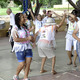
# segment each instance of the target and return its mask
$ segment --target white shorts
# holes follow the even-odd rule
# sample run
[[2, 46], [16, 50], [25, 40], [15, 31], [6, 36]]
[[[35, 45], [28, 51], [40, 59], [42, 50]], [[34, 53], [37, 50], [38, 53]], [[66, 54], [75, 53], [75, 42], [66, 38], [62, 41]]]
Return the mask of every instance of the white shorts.
[[76, 46], [77, 40], [72, 40], [66, 39], [66, 49], [67, 51], [71, 51], [72, 49], [72, 45], [74, 48], [74, 50], [76, 50]]

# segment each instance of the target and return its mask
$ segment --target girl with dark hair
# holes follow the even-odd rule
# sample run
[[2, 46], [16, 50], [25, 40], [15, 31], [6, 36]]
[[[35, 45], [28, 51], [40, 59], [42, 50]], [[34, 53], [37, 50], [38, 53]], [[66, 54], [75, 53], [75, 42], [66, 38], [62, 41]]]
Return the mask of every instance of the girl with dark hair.
[[33, 40], [33, 38], [34, 37], [30, 36], [29, 31], [28, 31], [26, 26], [24, 25], [25, 19], [22, 13], [17, 13], [15, 16], [15, 24], [16, 24], [12, 30], [12, 34], [14, 42], [14, 47], [17, 59], [18, 59], [19, 64], [17, 68], [16, 73], [13, 77], [14, 80], [19, 80], [19, 77], [18, 76], [21, 70], [24, 68], [25, 64], [26, 64], [25, 72], [24, 77], [24, 79], [22, 80], [29, 80], [28, 77], [30, 67], [32, 56], [33, 56], [32, 49], [30, 42], [30, 40]]

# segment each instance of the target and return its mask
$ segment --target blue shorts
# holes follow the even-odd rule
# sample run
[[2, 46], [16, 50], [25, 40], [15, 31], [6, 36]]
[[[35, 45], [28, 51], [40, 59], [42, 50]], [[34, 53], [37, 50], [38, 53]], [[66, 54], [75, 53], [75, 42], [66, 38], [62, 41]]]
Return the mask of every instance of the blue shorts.
[[16, 52], [16, 56], [18, 60], [18, 62], [24, 62], [27, 56], [28, 57], [32, 57], [33, 56], [32, 49], [27, 49], [27, 50]]

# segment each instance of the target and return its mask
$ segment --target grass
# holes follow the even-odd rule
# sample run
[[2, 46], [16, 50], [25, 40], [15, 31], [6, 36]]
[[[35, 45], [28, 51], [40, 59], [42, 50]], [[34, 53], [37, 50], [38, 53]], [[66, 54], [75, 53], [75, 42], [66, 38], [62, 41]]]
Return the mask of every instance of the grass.
[[[0, 8], [0, 15], [7, 15], [7, 13], [6, 12], [7, 8]], [[11, 8], [14, 14], [18, 12], [20, 12], [20, 8], [18, 6], [17, 8], [15, 7], [13, 8]]]
[[[0, 8], [0, 15], [7, 15], [6, 10], [8, 9], [6, 8]], [[14, 14], [15, 14], [21, 11], [19, 7], [13, 7], [15, 8], [11, 8]], [[60, 10], [69, 9], [67, 8], [40, 8], [41, 10], [46, 9], [47, 9], [54, 10], [52, 9], [56, 10]], [[75, 8], [69, 8], [71, 10]], [[34, 8], [33, 9], [34, 11]]]

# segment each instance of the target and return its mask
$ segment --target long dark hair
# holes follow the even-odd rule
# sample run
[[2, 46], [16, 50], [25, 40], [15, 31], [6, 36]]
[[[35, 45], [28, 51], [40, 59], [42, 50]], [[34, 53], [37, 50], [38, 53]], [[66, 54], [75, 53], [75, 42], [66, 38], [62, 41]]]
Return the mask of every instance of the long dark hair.
[[[18, 29], [21, 29], [20, 24], [21, 19], [20, 15], [22, 14], [23, 15], [22, 13], [17, 13], [15, 16], [15, 24], [17, 25]], [[24, 23], [23, 25], [27, 30], [27, 27]]]
[[21, 17], [19, 16], [23, 13], [17, 13], [15, 16], [15, 23], [19, 29], [21, 29], [20, 25]]

